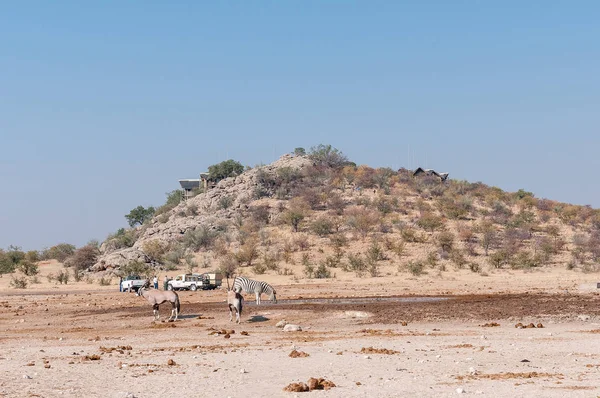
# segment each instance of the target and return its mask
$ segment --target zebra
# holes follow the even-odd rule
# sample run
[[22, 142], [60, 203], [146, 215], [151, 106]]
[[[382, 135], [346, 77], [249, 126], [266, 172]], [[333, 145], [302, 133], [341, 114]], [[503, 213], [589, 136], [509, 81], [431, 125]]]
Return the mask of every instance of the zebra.
[[256, 304], [260, 306], [261, 300], [261, 293], [269, 294], [271, 300], [275, 303], [277, 303], [276, 296], [276, 292], [274, 288], [266, 282], [253, 280], [243, 277], [237, 276], [234, 280], [233, 286], [233, 290], [239, 293], [243, 290], [247, 293], [255, 293], [256, 297]]

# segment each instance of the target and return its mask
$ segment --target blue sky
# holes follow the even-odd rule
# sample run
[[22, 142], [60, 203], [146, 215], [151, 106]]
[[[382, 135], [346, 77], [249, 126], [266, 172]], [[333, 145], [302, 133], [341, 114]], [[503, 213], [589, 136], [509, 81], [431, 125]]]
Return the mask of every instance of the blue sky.
[[124, 214], [137, 205], [160, 205], [179, 178], [193, 178], [210, 165], [231, 157], [249, 166], [269, 162], [296, 147], [330, 143], [359, 164], [394, 167], [424, 165], [449, 172], [452, 178], [480, 181], [509, 190], [525, 188], [540, 197], [600, 207], [600, 188], [593, 176], [600, 168], [600, 23], [600, 3], [592, 1], [267, 1], [163, 2], [135, 1], [4, 2], [0, 7], [0, 248], [13, 244], [37, 250], [63, 241], [81, 245], [92, 239], [101, 239], [125, 224]]

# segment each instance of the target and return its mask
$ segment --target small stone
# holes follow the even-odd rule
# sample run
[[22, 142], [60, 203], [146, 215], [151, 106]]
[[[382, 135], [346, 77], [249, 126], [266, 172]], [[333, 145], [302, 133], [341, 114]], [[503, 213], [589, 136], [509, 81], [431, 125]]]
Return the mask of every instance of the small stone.
[[292, 324], [287, 324], [283, 327], [283, 331], [286, 332], [295, 332], [302, 331], [302, 330], [301, 326]]
[[519, 362], [526, 363], [530, 362], [528, 359], [524, 359]]
[[169, 359], [167, 362], [168, 365], [170, 366], [174, 366], [176, 364], [174, 360], [173, 359]]
[[469, 370], [469, 374], [472, 375], [477, 375], [477, 373], [478, 373], [474, 367], [470, 367]]
[[368, 359], [367, 360], [372, 358], [368, 355], [366, 355], [365, 354], [364, 359]]
[[456, 391], [457, 394], [462, 394], [464, 393], [464, 389], [462, 388], [457, 388]]
[[23, 375], [22, 378], [25, 379], [32, 379], [32, 377], [28, 375]]
[[243, 374], [248, 373], [247, 370], [246, 371], [243, 367], [241, 370], [240, 368], [240, 373]]

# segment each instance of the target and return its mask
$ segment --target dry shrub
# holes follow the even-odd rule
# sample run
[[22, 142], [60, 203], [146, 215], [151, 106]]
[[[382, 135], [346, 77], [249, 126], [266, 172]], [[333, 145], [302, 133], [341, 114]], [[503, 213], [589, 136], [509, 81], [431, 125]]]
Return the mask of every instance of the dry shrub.
[[407, 268], [410, 273], [414, 276], [419, 276], [423, 274], [424, 274], [424, 270], [425, 266], [423, 262], [419, 261], [411, 261], [407, 264]]
[[142, 250], [150, 259], [154, 261], [161, 262], [164, 256], [167, 252], [169, 248], [169, 243], [161, 241], [156, 239], [157, 240], [151, 240], [147, 241], [142, 244]]
[[310, 243], [309, 238], [307, 235], [303, 234], [299, 234], [295, 236], [294, 237], [293, 242], [297, 249], [297, 250], [301, 251], [305, 251], [309, 249], [310, 247]]
[[434, 213], [427, 212], [422, 215], [417, 222], [417, 225], [427, 231], [432, 233], [439, 229], [443, 227], [444, 223], [442, 218], [433, 214]]
[[78, 249], [69, 257], [65, 261], [65, 266], [73, 268], [76, 271], [85, 270], [89, 270], [96, 262], [99, 252], [98, 248], [94, 245], [87, 245]]
[[367, 236], [379, 222], [380, 217], [377, 211], [358, 206], [353, 206], [345, 210], [346, 223], [353, 229], [360, 234], [363, 239]]

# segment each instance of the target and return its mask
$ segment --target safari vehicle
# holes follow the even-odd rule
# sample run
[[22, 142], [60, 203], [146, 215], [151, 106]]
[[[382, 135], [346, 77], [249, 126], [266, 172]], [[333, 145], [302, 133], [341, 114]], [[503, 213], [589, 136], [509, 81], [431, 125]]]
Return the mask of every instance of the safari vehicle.
[[222, 274], [218, 273], [205, 273], [201, 274], [193, 274], [201, 276], [204, 282], [203, 285], [203, 289], [206, 290], [215, 289], [221, 286], [222, 284]]
[[218, 273], [205, 273], [201, 274], [193, 273], [191, 274], [182, 274], [175, 277], [176, 278], [167, 282], [167, 290], [189, 290], [194, 291], [199, 290], [210, 290], [222, 286], [222, 276]]
[[121, 287], [120, 287], [122, 292], [129, 292], [136, 291], [145, 284], [146, 284], [147, 280], [146, 279], [142, 279], [140, 276], [136, 275], [130, 275], [126, 277], [121, 281]]
[[188, 290], [195, 291], [199, 289], [203, 289], [204, 280], [201, 275], [193, 274], [182, 274], [177, 276], [173, 279], [168, 281], [167, 286], [167, 290]]

